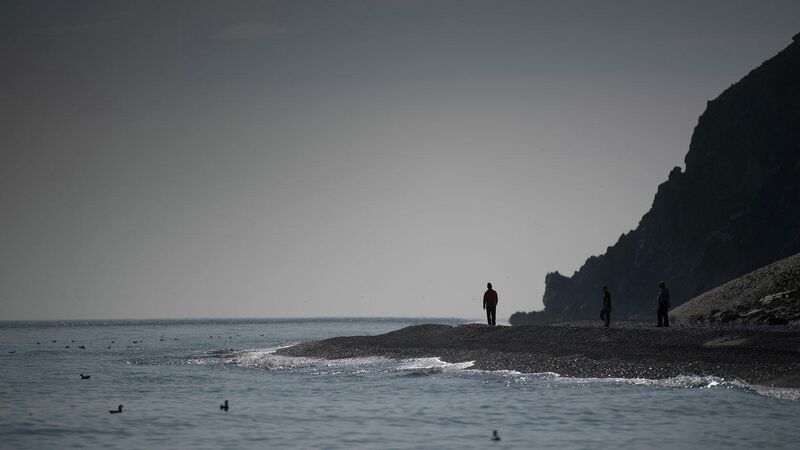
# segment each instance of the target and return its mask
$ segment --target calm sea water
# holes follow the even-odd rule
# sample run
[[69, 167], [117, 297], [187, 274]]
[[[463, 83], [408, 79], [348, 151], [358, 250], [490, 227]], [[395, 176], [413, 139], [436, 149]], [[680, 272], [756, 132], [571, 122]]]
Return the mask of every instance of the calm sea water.
[[[342, 335], [378, 334], [416, 323], [463, 323], [453, 319], [329, 319], [321, 320], [257, 320], [149, 321], [0, 323], [0, 448], [531, 448], [796, 448], [800, 439], [800, 402], [796, 390], [766, 391], [723, 380], [687, 376], [663, 381], [572, 379], [550, 374], [472, 371], [467, 364], [447, 364], [435, 358], [407, 360], [372, 358], [333, 361], [275, 356], [274, 349], [296, 342]], [[498, 430], [501, 442], [490, 442], [491, 431]], [[231, 410], [224, 412], [218, 407], [227, 398]], [[120, 404], [124, 405], [122, 414], [108, 414]], [[91, 379], [82, 380], [78, 373], [91, 374]]]

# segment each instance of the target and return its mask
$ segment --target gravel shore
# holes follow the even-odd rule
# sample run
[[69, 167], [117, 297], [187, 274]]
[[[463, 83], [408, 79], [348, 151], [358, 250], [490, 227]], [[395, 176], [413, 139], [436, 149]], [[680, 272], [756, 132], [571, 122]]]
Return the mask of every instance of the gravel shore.
[[488, 370], [512, 370], [529, 373], [552, 372], [571, 377], [615, 377], [661, 379], [682, 375], [711, 375], [727, 379], [738, 379], [748, 383], [767, 386], [800, 388], [800, 330], [795, 327], [684, 327], [656, 328], [652, 325], [620, 322], [607, 329], [595, 322], [574, 322], [547, 326], [497, 327], [475, 324], [452, 326], [432, 324], [413, 326], [377, 336], [350, 336], [303, 343], [279, 350], [278, 354], [333, 359], [370, 356], [384, 356], [394, 358], [439, 357], [448, 362], [475, 361], [474, 368]]

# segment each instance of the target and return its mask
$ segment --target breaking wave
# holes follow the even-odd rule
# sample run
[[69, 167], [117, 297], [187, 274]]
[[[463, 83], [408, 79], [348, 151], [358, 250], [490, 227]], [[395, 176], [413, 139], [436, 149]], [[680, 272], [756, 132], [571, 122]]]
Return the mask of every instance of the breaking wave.
[[739, 389], [778, 399], [800, 401], [800, 389], [790, 388], [781, 388], [753, 385], [734, 379], [725, 379], [713, 376], [684, 375], [663, 379], [631, 378], [588, 378], [566, 377], [554, 372], [526, 373], [510, 370], [502, 370], [492, 371], [473, 369], [474, 361], [450, 363], [436, 357], [397, 359], [378, 356], [336, 359], [285, 356], [276, 354], [277, 350], [297, 344], [289, 343], [281, 346], [263, 349], [236, 350], [232, 349], [215, 351], [188, 359], [188, 364], [227, 364], [275, 371], [298, 370], [311, 375], [361, 374], [378, 373], [398, 373], [414, 376], [455, 373], [466, 375], [486, 375], [510, 383], [518, 384], [533, 383], [544, 381], [560, 384], [618, 384], [657, 387], [671, 389]]
[[307, 369], [312, 374], [365, 373], [380, 373], [399, 372], [414, 375], [426, 375], [440, 373], [458, 372], [474, 366], [474, 361], [451, 363], [446, 362], [437, 357], [401, 359], [393, 359], [379, 356], [337, 359], [286, 356], [276, 354], [277, 350], [293, 345], [293, 343], [282, 346], [264, 349], [226, 350], [211, 352], [203, 356], [190, 358], [188, 364], [226, 364], [272, 370]]

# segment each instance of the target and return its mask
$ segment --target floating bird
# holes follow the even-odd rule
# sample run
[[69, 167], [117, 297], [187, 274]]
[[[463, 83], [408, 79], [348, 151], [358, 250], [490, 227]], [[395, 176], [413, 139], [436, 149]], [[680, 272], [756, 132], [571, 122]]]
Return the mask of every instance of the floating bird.
[[160, 338], [160, 341], [164, 341], [165, 339], [164, 338]]
[[116, 342], [114, 340], [113, 339], [111, 342], [112, 344]]
[[10, 351], [7, 353], [12, 354], [16, 353], [16, 351]]
[[118, 409], [116, 410], [109, 410], [110, 415], [111, 414], [115, 414], [122, 413], [123, 405], [118, 405]]
[[225, 400], [223, 405], [220, 405], [220, 410], [228, 411], [229, 409], [229, 407], [228, 400]]
[[136, 344], [140, 341], [132, 341], [133, 344]]
[[91, 377], [91, 375], [85, 375], [81, 373], [80, 375], [81, 379], [90, 379]]
[[38, 345], [40, 345], [40, 342], [38, 341], [35, 343]]
[[174, 340], [181, 340], [178, 338], [174, 338]]
[[71, 347], [68, 345], [66, 345], [65, 348], [68, 349]]
[[86, 349], [85, 345], [81, 345], [77, 348], [83, 349]]
[[57, 340], [53, 340], [50, 342], [55, 343], [57, 342]]
[[111, 349], [111, 348], [110, 344], [107, 348], [107, 349]]
[[493, 430], [493, 432], [491, 440], [494, 441], [499, 441], [501, 440], [498, 434], [497, 430]]

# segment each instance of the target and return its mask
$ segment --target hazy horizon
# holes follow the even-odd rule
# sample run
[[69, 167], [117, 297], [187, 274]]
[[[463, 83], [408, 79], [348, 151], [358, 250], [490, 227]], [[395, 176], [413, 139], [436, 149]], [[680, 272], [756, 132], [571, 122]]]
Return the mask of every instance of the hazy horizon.
[[800, 2], [652, 2], [648, 1], [584, 2], [366, 0], [349, 2], [281, 1], [257, 2], [4, 2], [0, 7], [0, 52], [5, 68], [0, 74], [0, 211], [0, 320], [70, 320], [349, 317], [482, 317], [481, 300], [487, 281], [499, 292], [498, 317], [541, 308], [546, 272], [574, 273], [591, 255], [598, 255], [636, 225], [673, 166], [682, 166], [692, 131], [707, 102], [788, 45], [800, 28]]

